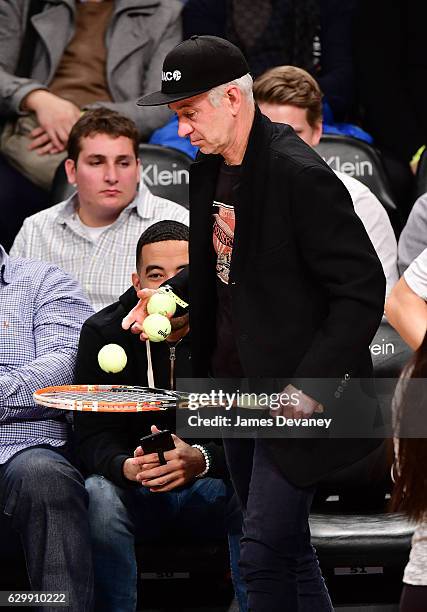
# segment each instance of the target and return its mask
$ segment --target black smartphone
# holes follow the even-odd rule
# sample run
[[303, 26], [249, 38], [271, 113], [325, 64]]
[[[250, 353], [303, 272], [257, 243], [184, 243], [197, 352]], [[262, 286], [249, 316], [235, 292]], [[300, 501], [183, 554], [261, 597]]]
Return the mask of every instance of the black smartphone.
[[155, 453], [160, 451], [164, 452], [166, 451], [173, 450], [175, 446], [170, 430], [164, 430], [159, 432], [148, 435], [140, 439], [140, 444], [145, 454]]

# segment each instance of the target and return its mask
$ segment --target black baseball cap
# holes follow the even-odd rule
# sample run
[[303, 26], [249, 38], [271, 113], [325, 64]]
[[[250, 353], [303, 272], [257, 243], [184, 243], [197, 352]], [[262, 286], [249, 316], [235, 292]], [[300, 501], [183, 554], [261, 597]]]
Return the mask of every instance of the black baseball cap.
[[249, 67], [243, 54], [238, 47], [226, 40], [215, 36], [204, 35], [202, 36], [195, 35], [179, 44], [167, 54], [163, 64], [161, 90], [141, 97], [136, 103], [141, 106], [151, 106], [162, 105], [181, 100], [203, 93], [217, 86], [239, 78], [249, 72]]

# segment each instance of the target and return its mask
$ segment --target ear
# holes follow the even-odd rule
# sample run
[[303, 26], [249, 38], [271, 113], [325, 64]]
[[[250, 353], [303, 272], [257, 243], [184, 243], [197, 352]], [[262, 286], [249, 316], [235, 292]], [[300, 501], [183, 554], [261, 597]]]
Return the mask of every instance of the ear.
[[76, 167], [75, 162], [71, 159], [66, 159], [65, 164], [65, 169], [67, 177], [68, 182], [71, 184], [75, 184], [76, 182]]
[[312, 146], [314, 147], [318, 145], [320, 141], [322, 134], [322, 121], [318, 121], [313, 129], [312, 136]]
[[132, 284], [136, 291], [138, 291], [141, 289], [141, 285], [139, 277], [137, 273], [133, 271], [132, 276]]
[[242, 104], [242, 98], [243, 94], [239, 88], [233, 85], [228, 88], [226, 92], [227, 99], [231, 109], [233, 115], [237, 115], [238, 112]]

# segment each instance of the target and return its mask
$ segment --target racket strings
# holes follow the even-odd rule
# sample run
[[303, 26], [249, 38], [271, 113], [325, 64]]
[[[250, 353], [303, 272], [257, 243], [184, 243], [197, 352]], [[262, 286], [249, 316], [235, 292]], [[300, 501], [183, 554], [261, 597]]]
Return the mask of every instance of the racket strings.
[[74, 392], [70, 391], [43, 393], [46, 399], [58, 400], [90, 402], [108, 402], [121, 404], [124, 403], [145, 403], [152, 402], [156, 403], [171, 402], [176, 403], [178, 398], [170, 396], [164, 396], [152, 393], [120, 390], [121, 391], [100, 392], [90, 393]]
[[46, 407], [61, 408], [71, 410], [131, 411], [152, 410], [165, 410], [169, 408], [177, 407], [181, 397], [173, 392], [142, 387], [90, 385], [75, 385], [77, 386], [53, 387], [42, 389], [34, 393], [34, 398], [37, 403]]

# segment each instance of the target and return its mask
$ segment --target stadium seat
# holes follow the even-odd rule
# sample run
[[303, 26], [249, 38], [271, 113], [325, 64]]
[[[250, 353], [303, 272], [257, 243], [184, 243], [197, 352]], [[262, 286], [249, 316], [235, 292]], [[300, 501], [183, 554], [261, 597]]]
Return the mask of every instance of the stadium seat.
[[139, 155], [142, 166], [142, 177], [144, 182], [154, 194], [174, 201], [188, 208], [189, 204], [189, 170], [190, 166], [194, 161], [184, 153], [175, 149], [151, 144], [141, 144], [139, 148]]
[[176, 573], [201, 574], [227, 574], [229, 567], [228, 540], [207, 540], [202, 542], [198, 541], [177, 540], [172, 537], [170, 541], [136, 545], [136, 551], [139, 569], [141, 573], [172, 574]]
[[316, 149], [319, 154], [328, 164], [334, 170], [346, 173], [361, 181], [375, 194], [386, 210], [389, 216], [395, 232], [398, 237], [403, 226], [403, 222], [392, 192], [379, 152], [369, 144], [351, 137], [340, 135], [324, 135]]
[[326, 573], [332, 570], [339, 575], [343, 568], [379, 568], [391, 570], [398, 569], [402, 571], [408, 560], [414, 526], [407, 518], [398, 513], [363, 513], [339, 512], [336, 507], [339, 502], [325, 502], [325, 508], [329, 504], [331, 509], [325, 509], [323, 513], [313, 513], [310, 517], [310, 526], [312, 537], [312, 542], [316, 549], [322, 570]]
[[[183, 152], [171, 148], [149, 144], [139, 144], [139, 156], [142, 165], [141, 174], [142, 179], [154, 194], [176, 202], [188, 208], [189, 194], [189, 168], [193, 160]], [[75, 188], [67, 182], [63, 161], [57, 169], [53, 182], [50, 194], [50, 202], [54, 204], [64, 200], [72, 194]]]
[[427, 149], [425, 149], [421, 156], [417, 168], [416, 177], [416, 181], [415, 190], [416, 188], [415, 199], [416, 199], [422, 195], [427, 192]]
[[[391, 441], [387, 440], [381, 447], [359, 462], [327, 478], [318, 490], [323, 494], [316, 498], [310, 520], [312, 542], [316, 549], [323, 574], [332, 580], [343, 579], [352, 576], [394, 576], [394, 582], [399, 588], [402, 573], [408, 559], [414, 525], [401, 514], [387, 512], [388, 496], [391, 489], [390, 468], [392, 456]], [[403, 368], [413, 353], [384, 318], [371, 344], [371, 351], [377, 383], [377, 391], [381, 391], [383, 379], [389, 379], [387, 397], [378, 396], [383, 407], [383, 417], [390, 426], [390, 407], [391, 393], [390, 382], [394, 385]], [[375, 478], [372, 484], [373, 473]]]

